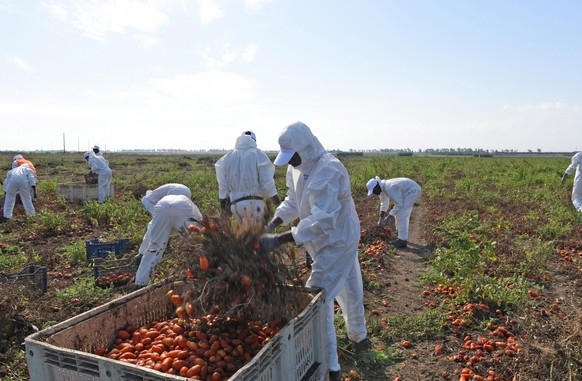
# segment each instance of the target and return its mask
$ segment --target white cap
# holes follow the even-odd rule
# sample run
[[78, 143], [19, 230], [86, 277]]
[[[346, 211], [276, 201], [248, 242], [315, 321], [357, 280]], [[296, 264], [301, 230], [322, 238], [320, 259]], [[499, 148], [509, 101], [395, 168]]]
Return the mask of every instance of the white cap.
[[16, 154], [13, 158], [13, 161], [18, 159], [22, 159], [24, 157], [20, 154], [17, 155]]
[[255, 133], [249, 130], [247, 131], [245, 131], [241, 134], [243, 135], [245, 135], [250, 136], [256, 143], [256, 137]]
[[85, 152], [83, 156], [86, 160], [90, 155], [90, 152]]
[[367, 182], [366, 187], [368, 191], [368, 196], [369, 196], [373, 193], [373, 189], [379, 184], [379, 178], [377, 177], [371, 179]]
[[91, 148], [93, 149], [97, 149], [98, 150], [101, 148], [97, 145], [95, 145]]
[[293, 157], [296, 152], [296, 151], [290, 148], [282, 147], [280, 147], [280, 150], [277, 156], [274, 161], [274, 165], [279, 166], [285, 165], [289, 163], [290, 159]]

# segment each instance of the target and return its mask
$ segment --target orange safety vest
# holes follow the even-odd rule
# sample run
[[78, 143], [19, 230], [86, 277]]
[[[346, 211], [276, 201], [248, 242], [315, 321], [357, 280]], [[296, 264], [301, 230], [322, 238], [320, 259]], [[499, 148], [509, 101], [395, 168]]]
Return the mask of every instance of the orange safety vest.
[[20, 158], [16, 160], [17, 162], [17, 166], [19, 166], [23, 164], [27, 164], [33, 171], [36, 175], [37, 173], [37, 172], [34, 166], [30, 161], [23, 158]]

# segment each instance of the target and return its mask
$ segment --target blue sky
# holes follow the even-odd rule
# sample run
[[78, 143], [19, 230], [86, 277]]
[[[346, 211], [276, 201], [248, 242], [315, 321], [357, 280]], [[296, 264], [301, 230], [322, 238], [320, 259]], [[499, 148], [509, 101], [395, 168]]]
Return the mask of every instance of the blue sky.
[[0, 0], [0, 150], [62, 149], [64, 133], [67, 150], [84, 150], [96, 143], [110, 151], [130, 148], [229, 149], [243, 130], [251, 129], [257, 134], [259, 149], [276, 150], [278, 136], [285, 126], [297, 120], [306, 122], [327, 149], [438, 148], [469, 148], [559, 151], [582, 150], [582, 1], [543, 1], [361, 0]]

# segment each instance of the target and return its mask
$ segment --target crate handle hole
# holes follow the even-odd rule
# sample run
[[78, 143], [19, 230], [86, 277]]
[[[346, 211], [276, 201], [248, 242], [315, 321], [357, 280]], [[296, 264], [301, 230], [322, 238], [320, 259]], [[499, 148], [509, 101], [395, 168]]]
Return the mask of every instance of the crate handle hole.
[[29, 354], [31, 357], [34, 356], [34, 352], [31, 350], [30, 349]]
[[108, 369], [106, 372], [107, 377], [111, 377], [111, 373]]

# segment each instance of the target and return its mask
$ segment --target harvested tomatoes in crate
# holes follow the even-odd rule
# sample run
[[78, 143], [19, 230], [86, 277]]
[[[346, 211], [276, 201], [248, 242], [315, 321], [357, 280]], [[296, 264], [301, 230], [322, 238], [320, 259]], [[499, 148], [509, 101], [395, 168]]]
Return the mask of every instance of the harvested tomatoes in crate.
[[135, 274], [140, 262], [133, 258], [127, 258], [108, 260], [100, 259], [96, 258], [93, 262], [93, 271], [96, 285], [105, 288], [112, 286], [116, 287], [125, 285], [135, 280]]

